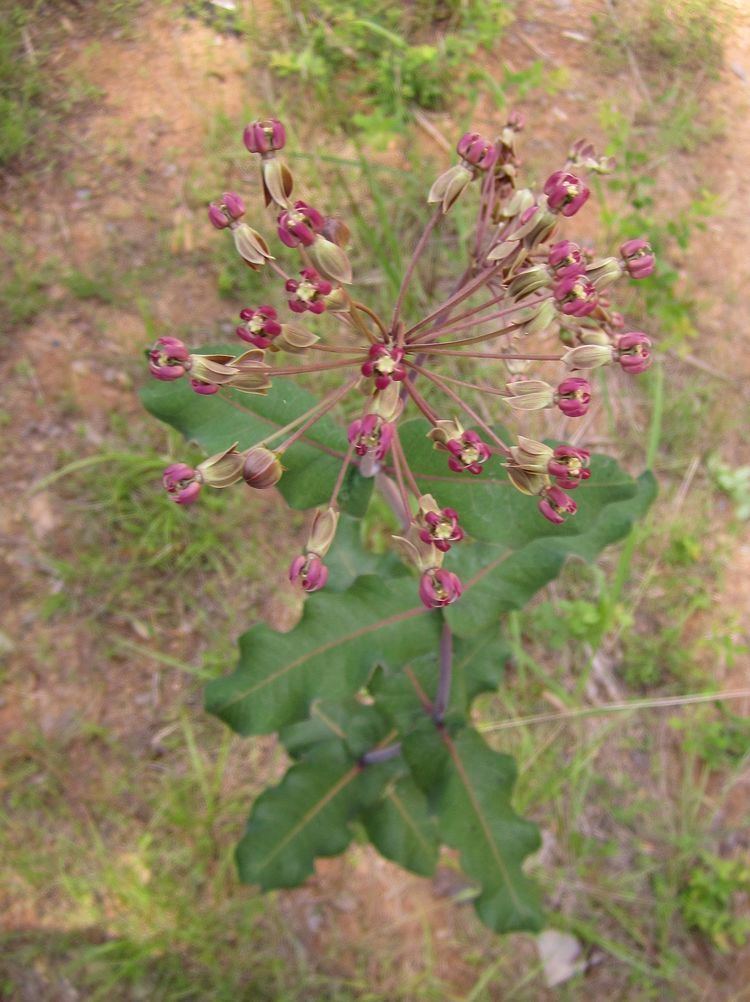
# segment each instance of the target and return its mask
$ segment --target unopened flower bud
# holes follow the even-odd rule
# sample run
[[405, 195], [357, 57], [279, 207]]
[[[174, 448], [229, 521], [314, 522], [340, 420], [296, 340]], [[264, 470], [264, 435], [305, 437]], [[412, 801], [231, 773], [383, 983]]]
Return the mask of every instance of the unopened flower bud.
[[321, 557], [325, 556], [334, 540], [339, 519], [339, 512], [331, 507], [316, 510], [306, 545], [306, 550]]
[[432, 569], [424, 572], [420, 581], [419, 596], [426, 608], [433, 609], [444, 607], [453, 603], [459, 599], [463, 590], [462, 583], [455, 573], [442, 569]]
[[571, 498], [558, 486], [554, 485], [545, 489], [538, 506], [542, 515], [551, 522], [555, 524], [561, 524], [566, 520], [566, 516], [575, 514], [577, 510], [576, 502]]
[[362, 375], [366, 377], [374, 377], [375, 386], [379, 390], [385, 390], [392, 381], [397, 382], [402, 381], [406, 375], [406, 370], [403, 364], [404, 350], [398, 346], [379, 343], [370, 347], [367, 360], [361, 366]]
[[591, 386], [588, 380], [580, 377], [569, 377], [558, 385], [555, 397], [555, 402], [562, 413], [569, 417], [579, 417], [585, 415], [588, 411], [591, 399]]
[[243, 140], [248, 152], [264, 155], [283, 149], [286, 142], [286, 135], [284, 126], [278, 119], [254, 120], [246, 126], [243, 133]]
[[251, 487], [258, 490], [263, 490], [275, 486], [281, 478], [283, 470], [278, 454], [263, 446], [256, 446], [247, 452], [242, 473], [245, 482]]
[[311, 593], [323, 588], [328, 580], [329, 573], [328, 569], [316, 553], [310, 553], [299, 556], [293, 560], [289, 570], [289, 578], [292, 583], [300, 585], [306, 592]]
[[507, 383], [505, 388], [507, 395], [503, 398], [507, 404], [515, 409], [528, 411], [541, 409], [553, 406], [555, 402], [555, 392], [552, 386], [541, 380], [532, 380], [519, 379]]
[[153, 347], [148, 354], [150, 372], [156, 378], [163, 381], [172, 381], [184, 376], [190, 365], [190, 354], [183, 342], [176, 338], [169, 336], [165, 336], [157, 339]]
[[553, 173], [547, 180], [544, 186], [544, 193], [547, 197], [548, 205], [552, 211], [558, 211], [567, 217], [574, 215], [586, 202], [590, 194], [590, 190], [582, 180], [572, 173], [560, 170]]
[[200, 472], [183, 463], [175, 463], [165, 469], [162, 477], [163, 485], [172, 500], [181, 505], [192, 504], [197, 498], [202, 488], [202, 478]]
[[635, 279], [643, 279], [653, 274], [655, 267], [655, 256], [650, 245], [647, 240], [641, 238], [627, 241], [620, 246], [620, 253], [623, 259], [623, 263], [630, 276]]
[[617, 354], [611, 345], [585, 344], [569, 350], [563, 355], [562, 360], [569, 369], [590, 369], [613, 363]]
[[651, 340], [642, 332], [630, 332], [618, 336], [615, 345], [617, 360], [624, 371], [633, 374], [641, 373], [650, 367], [652, 361], [650, 347], [651, 349]]
[[551, 459], [548, 464], [547, 472], [555, 479], [557, 486], [564, 489], [574, 489], [583, 481], [590, 478], [591, 472], [589, 468], [590, 453], [586, 450], [564, 445], [556, 448]]

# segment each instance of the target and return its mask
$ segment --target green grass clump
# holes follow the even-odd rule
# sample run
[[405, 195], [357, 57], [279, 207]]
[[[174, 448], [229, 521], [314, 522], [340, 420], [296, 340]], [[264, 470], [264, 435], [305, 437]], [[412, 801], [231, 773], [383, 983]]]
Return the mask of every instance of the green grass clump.
[[24, 46], [24, 37], [28, 16], [25, 6], [20, 4], [12, 4], [9, 9], [0, 7], [0, 167], [4, 167], [27, 150], [32, 143], [41, 119], [40, 104], [44, 89], [44, 83], [37, 56]]

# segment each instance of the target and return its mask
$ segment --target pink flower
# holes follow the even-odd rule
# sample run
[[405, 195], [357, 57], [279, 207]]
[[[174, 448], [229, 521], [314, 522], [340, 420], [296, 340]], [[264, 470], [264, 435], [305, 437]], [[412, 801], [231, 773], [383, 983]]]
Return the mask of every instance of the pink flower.
[[440, 512], [428, 511], [423, 516], [424, 527], [420, 530], [419, 535], [423, 542], [431, 543], [442, 552], [448, 552], [452, 544], [461, 541], [464, 537], [464, 530], [458, 525], [459, 520], [457, 512], [451, 508], [444, 508]]
[[459, 156], [468, 164], [477, 169], [485, 171], [494, 165], [497, 158], [497, 152], [494, 144], [477, 133], [465, 133], [459, 141], [456, 148]]
[[585, 415], [588, 410], [591, 399], [591, 385], [587, 379], [580, 377], [568, 377], [557, 387], [555, 402], [562, 413], [569, 417], [579, 417]]
[[563, 240], [551, 246], [548, 257], [548, 265], [556, 274], [558, 278], [582, 274], [585, 270], [585, 258], [579, 245], [569, 240]]
[[156, 378], [163, 381], [172, 381], [184, 376], [189, 366], [190, 353], [181, 340], [170, 336], [157, 338], [154, 346], [148, 353], [150, 373]]
[[328, 580], [329, 571], [319, 556], [314, 553], [300, 555], [293, 560], [289, 570], [289, 578], [292, 583], [299, 584], [306, 592], [313, 592], [323, 588]]
[[406, 370], [402, 363], [404, 352], [402, 348], [379, 343], [371, 346], [368, 359], [361, 367], [362, 374], [367, 377], [375, 376], [375, 385], [378, 390], [383, 390], [393, 381], [402, 381], [406, 375]]
[[286, 140], [286, 135], [284, 126], [278, 119], [254, 120], [246, 126], [243, 133], [243, 140], [248, 152], [265, 155], [284, 148]]
[[277, 311], [272, 306], [262, 305], [255, 309], [245, 308], [240, 313], [240, 318], [246, 323], [236, 328], [236, 334], [242, 340], [262, 349], [268, 348], [272, 342], [281, 332], [281, 325], [277, 319]]
[[197, 498], [200, 492], [202, 484], [199, 472], [183, 463], [175, 463], [165, 469], [162, 480], [164, 487], [172, 500], [179, 504], [185, 505], [193, 503]]
[[542, 515], [554, 524], [562, 524], [566, 519], [566, 515], [576, 514], [577, 508], [575, 501], [571, 498], [558, 486], [552, 486], [545, 489], [538, 506]]
[[583, 481], [590, 478], [591, 472], [588, 468], [590, 454], [587, 450], [579, 449], [564, 444], [555, 449], [547, 467], [547, 471], [551, 477], [555, 478], [557, 485], [561, 488], [568, 489], [574, 489]]
[[219, 388], [218, 384], [208, 383], [196, 378], [191, 378], [190, 383], [192, 390], [201, 395], [212, 395], [218, 392]]
[[324, 313], [326, 306], [324, 297], [330, 294], [333, 288], [332, 283], [322, 278], [314, 268], [303, 268], [300, 273], [303, 280], [299, 281], [292, 279], [288, 280], [285, 285], [287, 292], [293, 293], [293, 297], [289, 300], [288, 306], [293, 312], [300, 313], [307, 311], [317, 314]]
[[325, 223], [325, 218], [320, 212], [303, 201], [299, 200], [294, 203], [294, 207], [281, 213], [278, 218], [278, 236], [287, 247], [295, 248], [301, 245], [307, 247], [311, 246], [315, 242], [316, 234], [320, 233]]
[[455, 573], [442, 569], [433, 569], [425, 572], [421, 578], [419, 588], [419, 596], [426, 608], [431, 609], [443, 607], [453, 603], [461, 596], [463, 589], [462, 583]]
[[460, 439], [452, 439], [445, 442], [445, 447], [451, 454], [448, 462], [449, 468], [455, 472], [468, 472], [475, 475], [481, 474], [484, 464], [490, 456], [490, 450], [475, 431], [464, 431]]
[[547, 197], [549, 208], [553, 211], [560, 211], [564, 216], [569, 217], [575, 214], [586, 202], [590, 194], [590, 190], [582, 180], [572, 173], [560, 170], [555, 172], [549, 177], [544, 186], [544, 193]]
[[210, 202], [208, 213], [210, 222], [218, 229], [225, 228], [244, 215], [245, 211], [245, 205], [243, 199], [238, 194], [231, 192], [224, 192], [220, 202]]
[[638, 374], [647, 370], [652, 362], [650, 349], [652, 344], [650, 340], [643, 332], [628, 332], [617, 337], [615, 345], [618, 361], [624, 371], [633, 374]]
[[598, 296], [595, 286], [582, 274], [570, 274], [560, 280], [555, 286], [553, 292], [563, 314], [578, 317], [588, 316], [595, 310], [598, 304]]
[[375, 459], [379, 461], [383, 459], [389, 450], [394, 436], [394, 425], [383, 420], [380, 416], [373, 414], [367, 414], [363, 418], [353, 421], [348, 427], [348, 442], [355, 444], [356, 455], [363, 456], [370, 452], [374, 452]]
[[620, 250], [624, 265], [630, 276], [634, 279], [641, 279], [649, 276], [655, 271], [655, 256], [650, 245], [646, 240], [641, 238], [627, 241], [621, 245]]

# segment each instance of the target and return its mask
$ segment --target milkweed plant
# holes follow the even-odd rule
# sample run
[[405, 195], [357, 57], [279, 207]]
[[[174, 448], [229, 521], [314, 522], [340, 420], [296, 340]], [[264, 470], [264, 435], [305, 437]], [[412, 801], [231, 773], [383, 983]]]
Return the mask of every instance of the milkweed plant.
[[[646, 238], [625, 241], [617, 256], [599, 257], [564, 232], [589, 199], [588, 172], [607, 173], [615, 165], [579, 141], [539, 191], [519, 187], [518, 137], [524, 120], [514, 113], [495, 139], [468, 132], [457, 141], [457, 161], [435, 180], [425, 199], [431, 208], [388, 314], [379, 314], [358, 290], [346, 250], [351, 237], [344, 219], [299, 197], [285, 159], [286, 129], [276, 118], [249, 123], [243, 145], [258, 162], [261, 194], [272, 219], [265, 236], [246, 223], [243, 195], [227, 191], [207, 208], [210, 223], [230, 238], [247, 267], [282, 284], [286, 308], [251, 303], [238, 314], [237, 347], [190, 348], [175, 336], [161, 336], [146, 354], [153, 381], [142, 393], [147, 409], [200, 445], [209, 456], [197, 465], [175, 462], [164, 471], [163, 487], [181, 507], [199, 503], [203, 491], [244, 485], [312, 513], [303, 551], [287, 554], [290, 582], [308, 594], [298, 626], [285, 634], [257, 624], [240, 637], [237, 669], [207, 685], [207, 708], [243, 736], [277, 732], [292, 762], [283, 780], [257, 797], [236, 854], [241, 879], [265, 889], [296, 886], [313, 872], [315, 859], [341, 853], [359, 830], [385, 857], [420, 875], [432, 874], [442, 845], [453, 848], [472, 887], [478, 917], [497, 932], [538, 929], [542, 925], [541, 894], [522, 864], [539, 846], [538, 828], [510, 806], [517, 770], [513, 758], [492, 749], [472, 725], [471, 704], [480, 692], [497, 691], [509, 653], [501, 633], [503, 613], [519, 608], [560, 570], [568, 554], [589, 560], [628, 532], [656, 493], [650, 473], [633, 479], [610, 457], [593, 454], [580, 443], [532, 438], [536, 411], [557, 411], [574, 426], [588, 411], [594, 392], [591, 371], [606, 366], [622, 372], [613, 390], [651, 365], [651, 337], [630, 328], [609, 297], [620, 279], [644, 280], [654, 271], [654, 256]], [[439, 289], [430, 306], [416, 311], [410, 292], [426, 248], [458, 201], [476, 205], [475, 223], [452, 284]], [[398, 525], [390, 554], [376, 555], [362, 547], [359, 527], [375, 490], [386, 501]]]

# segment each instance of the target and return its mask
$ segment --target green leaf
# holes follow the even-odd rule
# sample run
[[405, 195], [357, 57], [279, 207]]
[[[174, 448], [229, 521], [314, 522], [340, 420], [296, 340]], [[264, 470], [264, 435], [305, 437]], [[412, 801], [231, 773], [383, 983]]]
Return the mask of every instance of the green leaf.
[[366, 810], [361, 817], [366, 831], [375, 848], [385, 857], [410, 871], [427, 877], [434, 872], [438, 860], [439, 845], [436, 821], [429, 814], [426, 797], [410, 776], [403, 776], [388, 784], [381, 800]]
[[[652, 475], [648, 472], [618, 488], [622, 495], [619, 500], [611, 498], [605, 505], [585, 512], [582, 505], [578, 515], [579, 531], [574, 535], [569, 534], [532, 540], [515, 549], [486, 543], [457, 547], [455, 562], [450, 566], [464, 579], [465, 591], [460, 601], [446, 610], [446, 618], [457, 636], [473, 637], [496, 621], [501, 613], [523, 607], [536, 592], [559, 573], [567, 556], [574, 555], [591, 561], [608, 545], [627, 536], [636, 520], [647, 511], [656, 494], [656, 486]], [[588, 489], [588, 483], [577, 490], [578, 496]]]
[[349, 515], [342, 514], [339, 521], [335, 538], [331, 549], [325, 558], [325, 563], [329, 570], [329, 575], [326, 590], [344, 591], [349, 587], [357, 577], [366, 574], [377, 574], [384, 579], [408, 574], [408, 570], [398, 559], [394, 553], [378, 554], [364, 548], [362, 540], [362, 522]]
[[333, 856], [344, 851], [353, 837], [349, 821], [377, 797], [395, 769], [392, 762], [361, 768], [341, 741], [327, 741], [312, 749], [304, 759], [290, 768], [279, 785], [263, 793], [255, 802], [245, 833], [235, 852], [242, 882], [258, 884], [264, 890], [299, 885], [313, 872], [315, 858], [323, 856]]
[[[142, 403], [151, 414], [181, 432], [187, 439], [194, 440], [208, 454], [217, 453], [237, 441], [241, 450], [249, 447], [306, 412], [316, 403], [317, 397], [290, 380], [278, 378], [266, 396], [240, 393], [229, 389], [212, 396], [196, 396], [186, 380], [148, 383], [140, 392]], [[285, 472], [279, 484], [280, 491], [290, 506], [303, 509], [326, 504], [330, 497], [343, 461], [325, 450], [332, 450], [342, 456], [346, 446], [346, 431], [328, 416], [324, 416], [284, 453]], [[358, 517], [364, 515], [372, 489], [372, 478], [363, 478], [353, 464], [347, 472], [339, 497], [341, 508]]]
[[234, 674], [208, 683], [205, 706], [241, 734], [269, 733], [306, 716], [314, 698], [341, 700], [351, 696], [364, 685], [376, 663], [402, 663], [433, 649], [439, 643], [440, 617], [425, 611], [416, 598], [414, 579], [404, 578], [390, 581], [386, 584], [378, 576], [363, 576], [346, 592], [333, 593], [319, 592], [307, 598], [300, 623], [289, 633], [278, 633], [259, 623], [240, 638], [240, 661]]
[[388, 723], [375, 707], [361, 703], [354, 698], [340, 702], [325, 700], [314, 700], [311, 706], [309, 718], [289, 725], [281, 730], [279, 736], [291, 756], [299, 757], [307, 753], [320, 742], [336, 739], [344, 742], [354, 758], [358, 758], [385, 738], [389, 728]]
[[522, 871], [523, 860], [541, 846], [537, 825], [518, 816], [511, 807], [510, 800], [516, 777], [515, 761], [509, 756], [493, 751], [475, 731], [463, 728], [453, 737], [448, 732], [433, 727], [431, 736], [425, 727], [404, 743], [415, 780], [428, 788], [431, 802], [437, 814], [440, 839], [459, 851], [463, 871], [481, 887], [475, 906], [481, 920], [496, 932], [519, 930], [537, 931], [543, 925], [538, 893], [534, 884]]

